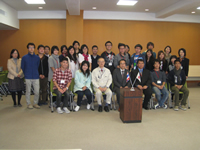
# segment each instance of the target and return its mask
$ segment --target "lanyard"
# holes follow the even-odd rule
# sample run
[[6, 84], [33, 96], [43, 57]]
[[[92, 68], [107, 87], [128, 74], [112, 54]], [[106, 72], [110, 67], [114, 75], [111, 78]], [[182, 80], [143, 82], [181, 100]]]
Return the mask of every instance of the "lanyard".
[[159, 74], [157, 74], [156, 70], [155, 72], [159, 80], [159, 76], [160, 72], [158, 70]]
[[113, 55], [111, 51], [111, 57], [108, 57], [108, 53], [106, 51], [106, 54], [110, 61], [111, 60], [112, 60]]
[[123, 58], [125, 61], [125, 56], [122, 56], [120, 52], [119, 54], [122, 60]]
[[55, 59], [57, 64], [57, 68], [59, 68], [58, 63], [59, 62]]

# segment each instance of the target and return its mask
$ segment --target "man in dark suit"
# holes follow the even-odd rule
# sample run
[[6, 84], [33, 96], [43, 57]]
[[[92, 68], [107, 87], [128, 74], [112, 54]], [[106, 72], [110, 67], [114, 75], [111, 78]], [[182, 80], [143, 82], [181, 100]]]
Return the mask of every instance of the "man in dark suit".
[[[146, 69], [144, 69], [144, 61], [141, 59], [140, 58], [137, 62], [137, 66], [138, 68], [136, 70], [132, 71], [131, 76], [131, 80], [134, 82], [135, 81], [135, 85], [133, 85], [137, 87], [142, 90], [143, 90], [143, 92], [145, 96], [143, 104], [143, 108], [147, 110], [149, 109], [148, 107], [148, 103], [150, 99], [152, 94], [151, 85], [152, 82], [151, 79], [150, 71]], [[137, 79], [135, 78], [137, 77]], [[136, 82], [135, 80], [136, 79]]]
[[117, 96], [117, 101], [119, 105], [120, 103], [120, 89], [122, 88], [126, 88], [130, 87], [130, 79], [129, 72], [126, 68], [125, 70], [126, 66], [126, 61], [123, 59], [122, 58], [119, 62], [119, 67], [121, 68], [117, 68], [114, 70], [113, 77], [114, 86], [113, 91], [115, 92]]

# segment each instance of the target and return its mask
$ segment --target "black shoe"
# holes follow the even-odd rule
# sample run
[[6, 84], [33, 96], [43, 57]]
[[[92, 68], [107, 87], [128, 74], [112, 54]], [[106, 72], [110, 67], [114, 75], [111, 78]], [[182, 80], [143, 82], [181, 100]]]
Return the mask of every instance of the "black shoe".
[[18, 104], [18, 107], [22, 107], [22, 105], [20, 104]]
[[146, 110], [149, 110], [148, 106], [144, 106], [142, 107]]
[[109, 110], [108, 106], [104, 106], [104, 110], [107, 112], [109, 112]]
[[99, 106], [98, 111], [101, 112], [102, 112], [102, 106]]
[[17, 107], [16, 103], [15, 105], [14, 103], [13, 107]]

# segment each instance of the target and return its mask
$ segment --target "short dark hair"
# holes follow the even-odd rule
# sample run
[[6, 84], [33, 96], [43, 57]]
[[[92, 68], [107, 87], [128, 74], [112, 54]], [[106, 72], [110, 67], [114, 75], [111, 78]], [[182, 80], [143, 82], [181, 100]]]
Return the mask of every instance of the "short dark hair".
[[118, 49], [122, 46], [124, 46], [125, 49], [125, 44], [123, 43], [119, 43], [118, 45]]
[[86, 47], [88, 51], [87, 50], [87, 55], [89, 50], [87, 45], [85, 44], [84, 43], [81, 47], [81, 51], [83, 55], [83, 49]]
[[171, 47], [169, 45], [164, 48], [164, 52], [166, 52], [166, 48], [169, 47], [170, 51], [171, 54]]
[[67, 46], [66, 45], [62, 45], [61, 48], [61, 53], [65, 47], [67, 51]]
[[98, 50], [98, 46], [97, 45], [93, 45], [92, 48], [93, 50], [93, 48], [97, 48]]
[[111, 41], [107, 41], [105, 44], [105, 46], [109, 43], [110, 43], [112, 47], [112, 42]]
[[118, 63], [119, 66], [121, 62], [124, 61], [126, 64], [126, 60], [125, 59], [121, 59]]
[[68, 58], [64, 57], [63, 57], [60, 62], [65, 61], [69, 62], [68, 61]]
[[39, 45], [37, 48], [38, 51], [41, 47], [45, 48], [44, 47], [43, 45]]
[[176, 59], [174, 62], [174, 64], [177, 62], [181, 63], [180, 62], [180, 60]]
[[128, 47], [129, 51], [130, 49], [129, 45], [125, 45], [125, 47]]
[[160, 61], [157, 59], [155, 59], [154, 61], [154, 65], [157, 61], [160, 65]]
[[137, 44], [136, 46], [135, 44], [135, 48], [140, 47], [141, 51], [142, 49], [143, 48], [141, 44]]
[[152, 45], [154, 49], [154, 43], [150, 42], [148, 42], [147, 45], [147, 50], [149, 46]]
[[48, 48], [50, 51], [50, 47], [46, 45], [44, 48]]
[[79, 42], [75, 40], [72, 45], [74, 46], [76, 43], [80, 46], [80, 43]]
[[180, 54], [181, 49], [184, 53], [184, 56], [186, 56], [186, 50], [184, 48], [180, 48], [178, 52], [179, 57], [180, 55]]
[[51, 50], [51, 54], [53, 54], [54, 50], [58, 50], [59, 52], [59, 50], [58, 46], [54, 46], [56, 45], [52, 46]]
[[144, 60], [142, 59], [138, 59], [137, 62], [138, 65], [139, 61], [144, 63]]
[[35, 49], [35, 44], [33, 43], [29, 43], [27, 44], [27, 48], [28, 50], [30, 45], [34, 46]]
[[20, 57], [19, 53], [17, 49], [12, 49], [10, 54], [10, 58], [13, 58], [12, 55], [16, 50], [18, 54], [18, 56], [17, 58], [19, 59]]

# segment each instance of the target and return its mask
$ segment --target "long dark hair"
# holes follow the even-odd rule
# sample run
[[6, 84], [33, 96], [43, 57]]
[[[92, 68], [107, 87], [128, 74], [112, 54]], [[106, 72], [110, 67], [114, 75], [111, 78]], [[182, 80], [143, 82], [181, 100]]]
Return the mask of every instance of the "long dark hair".
[[81, 54], [83, 54], [83, 50], [86, 46], [87, 50], [87, 56], [88, 54], [89, 49], [88, 46], [85, 44], [84, 43], [81, 47]]
[[[81, 71], [87, 78], [90, 74], [90, 70], [89, 69], [90, 65], [88, 61], [83, 61], [80, 68]], [[82, 68], [84, 64], [87, 64], [88, 68], [85, 73]]]
[[162, 52], [164, 56], [164, 57], [162, 61], [164, 62], [162, 63], [166, 63], [164, 52], [161, 50], [158, 52], [158, 58], [156, 58], [160, 61], [161, 61], [159, 56], [160, 56]]
[[151, 52], [151, 56], [149, 60], [149, 62], [154, 64], [155, 59], [153, 55], [153, 51], [150, 49], [149, 48], [146, 52], [145, 58], [147, 63], [148, 58], [147, 53], [148, 52], [150, 51]]
[[[76, 53], [74, 47], [72, 46], [70, 46], [67, 50], [68, 55], [69, 59], [74, 61], [76, 64], [77, 60]], [[74, 51], [73, 57], [72, 55], [71, 55], [69, 51], [71, 50], [72, 48]]]
[[20, 57], [20, 55], [17, 49], [12, 49], [10, 54], [10, 58], [13, 58], [12, 55], [16, 50], [18, 54], [18, 56], [17, 58], [19, 59]]
[[174, 58], [177, 59], [177, 56], [176, 55], [172, 55], [170, 58], [170, 60], [169, 65], [173, 65], [172, 64], [171, 60]]

